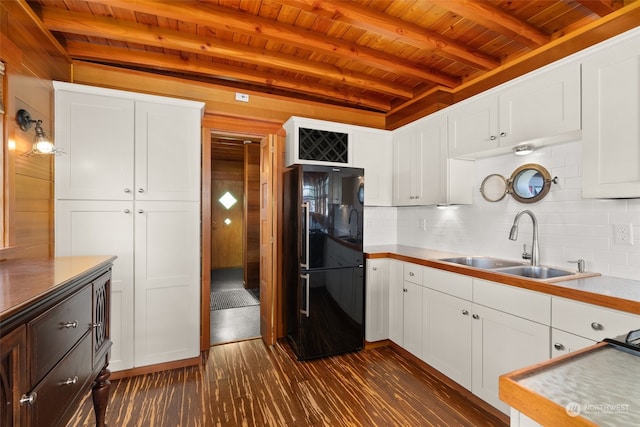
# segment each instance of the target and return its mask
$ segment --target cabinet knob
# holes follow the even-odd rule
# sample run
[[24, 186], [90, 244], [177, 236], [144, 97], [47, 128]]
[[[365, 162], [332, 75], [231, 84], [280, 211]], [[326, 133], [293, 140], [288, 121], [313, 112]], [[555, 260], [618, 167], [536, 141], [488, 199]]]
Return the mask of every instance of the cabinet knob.
[[372, 267], [372, 271], [377, 271], [377, 267]]
[[125, 193], [129, 193], [132, 191], [128, 188], [125, 188], [124, 191]]
[[555, 349], [558, 350], [564, 350], [565, 348], [563, 344], [559, 343], [555, 343], [554, 346]]
[[479, 315], [475, 314], [472, 315], [473, 319], [479, 320], [477, 319], [479, 319]]
[[74, 321], [62, 323], [61, 326], [63, 328], [77, 328], [78, 324], [78, 323], [75, 319]]
[[130, 210], [129, 209], [125, 209], [123, 212], [126, 214], [130, 213]]
[[144, 213], [143, 209], [138, 209], [137, 213], [138, 212], [140, 214]]
[[500, 135], [500, 137], [506, 137], [507, 135], [507, 133], [505, 132], [501, 132]]
[[592, 322], [591, 325], [592, 329], [600, 331], [601, 330], [603, 330], [603, 325], [597, 322]]
[[405, 292], [405, 293], [409, 291], [405, 288], [403, 288], [403, 292]]
[[136, 191], [138, 191], [138, 193], [144, 193], [144, 189], [142, 188], [140, 188]]
[[73, 377], [75, 378], [69, 378], [65, 380], [60, 382], [59, 385], [72, 385], [77, 383], [78, 381], [78, 377], [76, 376]]
[[20, 399], [19, 402], [21, 406], [23, 406], [27, 404], [31, 405], [34, 404], [37, 398], [37, 392], [33, 392], [29, 394], [23, 394]]
[[464, 315], [468, 315], [469, 314], [468, 310], [465, 309], [464, 311], [463, 309], [461, 313]]
[[493, 135], [488, 138], [492, 141], [496, 140], [498, 138], [494, 135]]
[[415, 275], [413, 274], [415, 273], [411, 272], [410, 271], [409, 276], [413, 277]]

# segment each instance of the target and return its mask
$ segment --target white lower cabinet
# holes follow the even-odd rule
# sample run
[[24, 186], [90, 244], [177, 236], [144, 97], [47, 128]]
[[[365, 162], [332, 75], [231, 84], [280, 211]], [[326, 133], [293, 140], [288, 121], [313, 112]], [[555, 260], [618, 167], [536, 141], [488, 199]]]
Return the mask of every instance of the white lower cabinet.
[[111, 334], [113, 342], [110, 370], [115, 371], [198, 356], [200, 328], [199, 319], [200, 266], [199, 261], [199, 227], [187, 226], [199, 222], [199, 202], [134, 201], [87, 201], [61, 200], [57, 202], [56, 217], [57, 230], [56, 253], [64, 256], [118, 254], [114, 264], [112, 283]]
[[551, 328], [551, 357], [553, 358], [567, 354], [595, 344], [597, 342], [592, 340], [554, 328]]
[[367, 268], [366, 272], [365, 333], [365, 337], [366, 341], [371, 342], [387, 339], [389, 335], [389, 259], [370, 259], [366, 261]]
[[423, 292], [423, 360], [459, 384], [471, 391], [471, 380], [472, 358], [471, 319], [472, 303], [468, 301], [440, 292], [425, 288]]
[[404, 300], [403, 323], [404, 332], [403, 333], [403, 347], [408, 351], [417, 357], [422, 358], [422, 333], [423, 325], [422, 321], [423, 311], [423, 299], [422, 301], [423, 287], [415, 283], [404, 281]]
[[613, 338], [620, 335], [625, 334], [632, 330], [640, 328], [640, 316], [590, 304], [557, 297], [552, 298], [552, 313], [553, 319], [552, 326], [557, 329], [594, 341], [600, 341], [606, 338]]
[[62, 200], [56, 204], [56, 254], [70, 256], [117, 254], [117, 258], [114, 262], [112, 271], [111, 290], [110, 336], [113, 343], [109, 365], [110, 370], [115, 371], [131, 368], [134, 362], [134, 332], [133, 328], [134, 306], [134, 289], [133, 285], [134, 269], [134, 253], [133, 234], [135, 218], [132, 201], [82, 201]]
[[403, 277], [404, 273], [403, 268], [404, 262], [391, 259], [389, 261], [389, 331], [388, 338], [399, 346], [404, 347], [403, 337], [404, 333], [404, 282]]
[[549, 359], [550, 326], [475, 304], [473, 308], [472, 335], [472, 392], [493, 406], [507, 414], [511, 408], [498, 398], [499, 389], [498, 385], [499, 376], [508, 372]]
[[135, 343], [134, 347], [136, 367], [195, 357], [199, 356], [200, 323], [199, 308], [200, 282], [200, 238], [199, 227], [185, 227], [184, 224], [198, 224], [200, 202], [172, 202], [154, 201], [152, 202], [136, 202], [135, 245], [135, 314], [134, 323]]

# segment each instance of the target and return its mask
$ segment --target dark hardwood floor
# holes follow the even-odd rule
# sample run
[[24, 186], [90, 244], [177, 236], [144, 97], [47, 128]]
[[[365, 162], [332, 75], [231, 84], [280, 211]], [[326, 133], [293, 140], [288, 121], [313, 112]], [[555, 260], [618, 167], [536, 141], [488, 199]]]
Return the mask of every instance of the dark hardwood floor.
[[[298, 362], [285, 342], [269, 348], [258, 339], [212, 347], [204, 364], [197, 367], [190, 367], [113, 381], [106, 421], [109, 427], [142, 426], [180, 427], [197, 426], [453, 426], [506, 426], [506, 416], [499, 417], [467, 399], [459, 392], [391, 347], [380, 347], [333, 357], [303, 362]], [[92, 426], [94, 422], [91, 403], [88, 397], [67, 426]]]

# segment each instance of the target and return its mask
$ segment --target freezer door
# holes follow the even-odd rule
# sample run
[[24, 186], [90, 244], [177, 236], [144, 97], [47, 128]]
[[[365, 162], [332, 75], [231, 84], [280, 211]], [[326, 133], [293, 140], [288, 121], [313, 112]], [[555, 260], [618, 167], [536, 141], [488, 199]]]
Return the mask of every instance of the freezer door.
[[302, 272], [299, 276], [297, 295], [297, 314], [298, 322], [289, 329], [289, 337], [295, 352], [300, 360], [308, 359], [359, 350], [363, 347], [364, 339], [364, 303], [364, 268], [346, 268], [312, 272]]

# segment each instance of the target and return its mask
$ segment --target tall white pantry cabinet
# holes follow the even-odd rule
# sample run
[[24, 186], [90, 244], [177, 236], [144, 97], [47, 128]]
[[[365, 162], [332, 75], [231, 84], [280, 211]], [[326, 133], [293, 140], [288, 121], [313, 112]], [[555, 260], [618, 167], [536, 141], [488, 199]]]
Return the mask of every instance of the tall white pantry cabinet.
[[110, 369], [116, 371], [199, 356], [200, 344], [200, 146], [203, 103], [60, 82], [55, 82], [55, 145], [65, 153], [56, 157], [55, 174], [56, 205], [55, 210], [56, 256], [99, 255], [118, 255], [114, 265], [112, 287], [111, 333], [113, 344]]

